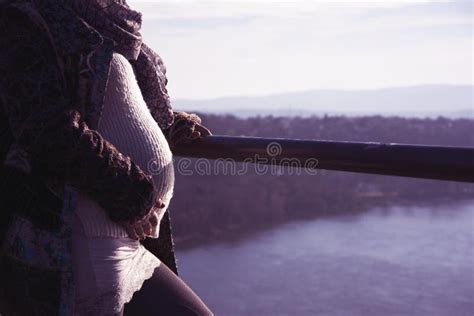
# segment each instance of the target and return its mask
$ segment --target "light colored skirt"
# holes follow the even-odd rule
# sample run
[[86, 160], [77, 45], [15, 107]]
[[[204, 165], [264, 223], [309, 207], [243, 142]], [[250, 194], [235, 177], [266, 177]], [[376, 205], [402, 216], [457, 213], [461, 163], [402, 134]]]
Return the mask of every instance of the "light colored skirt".
[[75, 214], [72, 221], [72, 253], [75, 287], [75, 315], [112, 315], [120, 313], [125, 303], [130, 301], [134, 293], [140, 289], [144, 281], [151, 277], [155, 270], [162, 262], [142, 246], [140, 242], [127, 237], [116, 238], [112, 237], [86, 237], [81, 221]]

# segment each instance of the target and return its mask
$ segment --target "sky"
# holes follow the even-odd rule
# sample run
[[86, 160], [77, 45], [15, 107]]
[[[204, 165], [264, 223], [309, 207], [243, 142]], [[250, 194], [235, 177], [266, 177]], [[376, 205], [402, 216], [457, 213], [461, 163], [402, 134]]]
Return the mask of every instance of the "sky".
[[143, 13], [142, 33], [145, 41], [162, 56], [168, 71], [168, 90], [173, 99], [208, 99], [226, 96], [259, 95], [316, 89], [345, 89], [352, 90], [428, 84], [473, 84], [473, 6], [471, 1], [390, 1], [336, 1], [299, 0], [285, 1], [257, 0], [163, 0], [149, 1], [128, 0], [129, 6]]

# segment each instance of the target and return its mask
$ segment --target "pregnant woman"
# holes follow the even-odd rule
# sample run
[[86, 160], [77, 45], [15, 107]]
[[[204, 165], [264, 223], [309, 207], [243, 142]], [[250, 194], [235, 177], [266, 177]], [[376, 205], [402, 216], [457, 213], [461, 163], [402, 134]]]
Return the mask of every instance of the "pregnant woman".
[[[1, 119], [7, 121], [8, 129], [2, 139], [3, 180], [1, 210], [5, 222], [2, 234], [1, 272], [2, 286], [0, 315], [213, 315], [207, 306], [170, 268], [143, 246], [139, 240], [160, 237], [160, 225], [167, 211], [173, 194], [174, 174], [171, 147], [211, 134], [196, 115], [172, 111], [166, 89], [165, 69], [160, 57], [142, 42], [140, 34], [141, 14], [133, 10], [122, 0], [76, 0], [64, 1], [42, 0], [0, 1], [0, 30], [1, 36], [0, 71]], [[59, 208], [52, 206], [58, 197], [62, 200]]]

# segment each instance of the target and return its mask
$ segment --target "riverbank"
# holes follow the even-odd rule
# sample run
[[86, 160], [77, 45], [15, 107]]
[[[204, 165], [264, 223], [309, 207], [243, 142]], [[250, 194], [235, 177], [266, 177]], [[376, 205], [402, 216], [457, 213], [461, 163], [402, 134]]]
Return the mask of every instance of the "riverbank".
[[470, 201], [474, 201], [472, 195], [462, 195], [456, 199], [444, 197], [416, 200], [401, 197], [360, 199], [360, 201], [350, 209], [334, 210], [331, 212], [326, 211], [312, 214], [308, 212], [306, 216], [290, 219], [287, 221], [270, 221], [266, 223], [258, 222], [243, 226], [234, 225], [220, 229], [215, 228], [210, 230], [208, 234], [198, 233], [186, 236], [174, 236], [175, 247], [179, 250], [186, 250], [198, 247], [211, 245], [219, 243], [239, 243], [252, 238], [289, 222], [304, 221], [335, 217], [354, 217], [368, 212], [375, 208], [380, 208], [389, 209], [392, 207], [402, 207], [410, 208], [414, 207], [429, 208], [439, 208], [440, 205], [447, 206], [456, 206]]

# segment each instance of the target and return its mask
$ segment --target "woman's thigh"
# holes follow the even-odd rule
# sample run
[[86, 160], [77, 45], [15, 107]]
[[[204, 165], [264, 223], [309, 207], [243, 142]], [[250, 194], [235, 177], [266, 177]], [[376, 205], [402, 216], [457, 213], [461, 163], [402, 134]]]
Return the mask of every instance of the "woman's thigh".
[[142, 315], [145, 316], [149, 315], [182, 316], [209, 316], [214, 315], [210, 310], [191, 288], [180, 278], [163, 263], [156, 268], [152, 277], [145, 281], [140, 291], [136, 292], [129, 303], [125, 305], [124, 314], [126, 316]]

